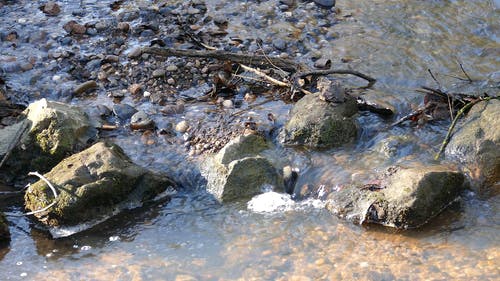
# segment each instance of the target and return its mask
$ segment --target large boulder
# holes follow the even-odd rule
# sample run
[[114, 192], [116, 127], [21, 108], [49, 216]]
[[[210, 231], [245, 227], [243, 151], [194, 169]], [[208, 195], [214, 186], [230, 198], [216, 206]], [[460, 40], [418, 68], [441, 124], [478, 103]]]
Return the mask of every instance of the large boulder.
[[339, 146], [354, 140], [357, 134], [357, 126], [353, 116], [358, 111], [356, 102], [353, 97], [346, 96], [345, 101], [340, 103], [324, 101], [320, 99], [321, 93], [307, 95], [297, 102], [291, 111], [291, 118], [285, 125], [280, 137], [281, 141], [287, 145], [302, 145], [313, 148], [330, 148]]
[[369, 184], [362, 186], [352, 186], [330, 194], [328, 198], [327, 209], [340, 216], [359, 223], [370, 222], [403, 229], [420, 227], [442, 211], [459, 197], [461, 192], [468, 186], [464, 175], [450, 167], [441, 165], [431, 165], [431, 166], [408, 168], [392, 168], [378, 184]]
[[3, 213], [0, 213], [0, 244], [3, 243], [10, 241], [10, 234], [9, 229], [6, 218], [5, 217]]
[[48, 171], [60, 161], [64, 158], [81, 149], [87, 146], [87, 142], [92, 138], [96, 136], [97, 130], [92, 127], [86, 114], [77, 108], [66, 104], [41, 99], [41, 100], [31, 103], [24, 112], [26, 119], [6, 129], [9, 134], [9, 146], [14, 140], [17, 144], [7, 162], [8, 167], [18, 173], [28, 170]]
[[208, 158], [204, 166], [204, 174], [207, 180], [207, 191], [212, 194], [215, 198], [221, 202], [228, 202], [234, 200], [249, 198], [263, 192], [263, 187], [267, 185], [277, 190], [283, 190], [283, 179], [281, 175], [269, 160], [260, 154], [270, 146], [262, 136], [251, 134], [252, 135], [240, 136], [231, 141], [216, 155]]
[[[55, 205], [45, 211], [36, 213], [35, 216], [44, 224], [50, 226], [72, 226], [93, 221], [97, 221], [112, 215], [126, 208], [139, 206], [145, 201], [153, 199], [169, 187], [175, 187], [174, 182], [165, 176], [154, 173], [133, 163], [120, 147], [114, 144], [100, 142], [81, 152], [65, 159], [44, 176], [54, 187], [58, 193]], [[28, 188], [25, 194], [25, 207], [31, 211], [41, 210], [49, 205], [54, 199], [53, 193], [45, 180], [40, 180]]]
[[471, 169], [478, 168], [485, 181], [486, 185], [498, 185], [500, 180], [500, 100], [491, 100], [487, 102], [481, 102], [473, 106], [462, 124], [458, 126], [459, 128], [453, 135], [445, 150], [446, 158], [456, 160], [468, 165]]

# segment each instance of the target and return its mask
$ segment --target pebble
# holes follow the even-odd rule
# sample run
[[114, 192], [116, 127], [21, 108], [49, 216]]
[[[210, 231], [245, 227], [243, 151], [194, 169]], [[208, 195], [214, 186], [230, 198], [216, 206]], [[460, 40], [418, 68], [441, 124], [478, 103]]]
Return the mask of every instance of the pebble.
[[167, 81], [168, 84], [170, 85], [174, 85], [175, 83], [175, 79], [174, 79], [170, 77]]
[[176, 124], [175, 129], [177, 132], [184, 133], [189, 129], [189, 125], [187, 121], [184, 120]]
[[129, 92], [133, 95], [135, 95], [139, 94], [143, 87], [142, 84], [138, 83], [135, 83], [131, 85], [128, 88]]
[[232, 100], [224, 100], [222, 103], [223, 107], [228, 108], [233, 108], [234, 105]]
[[184, 104], [180, 103], [179, 104], [173, 105], [165, 105], [160, 111], [163, 113], [161, 114], [169, 115], [180, 114], [184, 112]]
[[127, 104], [115, 104], [113, 107], [113, 112], [119, 119], [124, 120], [128, 119], [129, 118], [137, 112], [137, 110], [133, 107]]
[[63, 29], [70, 34], [85, 34], [86, 32], [86, 27], [80, 24], [73, 20], [70, 21], [63, 25]]
[[166, 71], [173, 72], [177, 71], [178, 69], [179, 68], [175, 65], [169, 65], [168, 67], [167, 65]]
[[164, 77], [166, 73], [165, 70], [161, 69], [157, 69], [153, 71], [152, 76], [155, 78], [160, 78]]
[[287, 45], [286, 41], [281, 38], [276, 38], [278, 39], [274, 39], [273, 42], [272, 41], [274, 47], [279, 50], [282, 51], [286, 50], [287, 46]]
[[90, 81], [85, 82], [75, 87], [74, 92], [75, 95], [79, 95], [91, 90], [97, 88], [97, 84], [94, 80], [90, 80]]
[[126, 22], [120, 22], [119, 24], [118, 22], [117, 29], [123, 32], [128, 32], [130, 29], [130, 25]]
[[43, 11], [46, 15], [51, 16], [57, 16], [60, 12], [61, 10], [58, 4], [52, 1], [48, 1], [45, 5], [41, 6], [43, 7]]
[[140, 47], [136, 47], [138, 48], [135, 48], [129, 52], [127, 56], [129, 57], [127, 58], [137, 58], [141, 56], [142, 55], [142, 51]]
[[315, 3], [320, 6], [323, 7], [327, 8], [331, 8], [331, 7], [335, 6], [336, 2], [335, 0], [314, 0], [314, 4]]
[[142, 110], [135, 113], [135, 114], [131, 116], [130, 126], [132, 130], [145, 130], [154, 129], [155, 125], [153, 120], [143, 111]]

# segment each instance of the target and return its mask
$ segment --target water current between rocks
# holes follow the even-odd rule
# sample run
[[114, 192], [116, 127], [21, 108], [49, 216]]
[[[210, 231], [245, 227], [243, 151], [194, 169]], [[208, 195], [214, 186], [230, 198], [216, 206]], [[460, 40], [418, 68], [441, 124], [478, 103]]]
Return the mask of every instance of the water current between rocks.
[[[55, 240], [24, 217], [8, 216], [12, 240], [9, 247], [0, 250], [0, 279], [5, 280], [496, 280], [500, 274], [500, 197], [496, 194], [466, 193], [461, 200], [421, 229], [403, 232], [371, 225], [360, 226], [336, 218], [323, 209], [324, 202], [311, 200], [294, 202], [283, 199], [285, 209], [268, 212], [252, 212], [243, 202], [221, 205], [204, 192], [204, 181], [194, 167], [198, 158], [189, 156], [179, 139], [131, 132], [123, 123], [121, 128], [107, 134], [138, 164], [174, 175], [184, 188], [168, 203], [133, 210], [114, 217], [90, 230], [65, 238]], [[253, 40], [259, 37], [270, 56], [288, 52], [289, 57], [310, 65], [319, 54], [332, 60], [332, 65], [364, 72], [378, 79], [374, 90], [385, 93], [384, 99], [395, 107], [399, 118], [421, 103], [422, 96], [414, 90], [423, 85], [436, 86], [427, 69], [437, 73], [441, 84], [451, 88], [461, 82], [447, 75], [462, 75], [457, 62], [461, 62], [469, 74], [488, 83], [500, 81], [500, 2], [496, 0], [446, 1], [337, 1], [337, 11], [321, 8], [310, 1], [251, 1], [208, 0], [189, 2], [206, 3], [206, 14], [227, 25], [225, 39]], [[89, 109], [101, 104], [113, 107], [113, 95], [120, 94], [120, 80], [90, 96], [68, 97], [67, 90], [84, 81], [76, 73], [92, 70], [90, 56], [111, 54], [116, 46], [124, 51], [118, 55], [132, 77], [143, 70], [143, 76], [150, 76], [151, 67], [142, 70], [129, 62], [126, 56], [135, 46], [147, 46], [153, 38], [163, 36], [172, 29], [148, 14], [148, 9], [169, 13], [189, 1], [124, 1], [116, 12], [109, 8], [113, 1], [58, 1], [62, 12], [56, 17], [48, 17], [39, 10], [42, 1], [0, 1], [0, 69], [13, 100], [24, 104], [42, 97], [63, 101]], [[384, 119], [374, 114], [363, 112], [358, 117], [361, 133], [356, 142], [341, 148], [319, 152], [305, 150], [283, 149], [275, 157], [300, 169], [298, 184], [332, 187], [366, 177], [391, 165], [431, 162], [447, 129], [448, 122], [429, 123], [419, 128], [404, 126], [385, 129], [394, 119]], [[205, 112], [218, 106], [206, 103], [187, 105], [184, 114], [164, 116], [159, 112], [160, 106], [144, 100], [138, 101], [125, 93], [122, 101], [147, 112], [160, 127], [166, 124], [208, 118]], [[114, 19], [120, 14], [122, 21], [129, 21], [131, 30], [144, 30], [120, 43], [109, 35], [101, 37], [98, 22]], [[257, 120], [271, 112], [275, 115], [277, 124], [284, 124], [291, 105], [276, 100], [247, 112]], [[81, 23], [92, 23], [87, 40], [71, 39], [61, 25], [75, 18]], [[79, 65], [55, 60], [69, 53], [86, 59], [88, 69], [73, 70]], [[179, 86], [170, 88], [178, 92], [189, 90], [179, 77], [174, 76]], [[21, 214], [19, 207], [10, 207], [3, 211], [9, 214]], [[359, 81], [342, 77], [347, 84], [358, 85]], [[176, 58], [167, 60], [172, 64], [183, 62]], [[7, 38], [12, 32], [16, 32], [17, 40]], [[163, 85], [153, 84], [151, 93]], [[196, 14], [197, 10], [187, 9], [183, 12]], [[140, 11], [137, 17], [132, 13], [137, 7]], [[231, 113], [241, 109], [227, 109]], [[285, 7], [283, 2], [294, 2]]]

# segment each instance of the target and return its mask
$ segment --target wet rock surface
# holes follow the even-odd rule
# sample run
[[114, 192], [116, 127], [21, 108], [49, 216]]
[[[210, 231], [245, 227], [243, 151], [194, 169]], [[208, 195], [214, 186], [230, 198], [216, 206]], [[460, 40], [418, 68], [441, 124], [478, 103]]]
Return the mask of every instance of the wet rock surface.
[[493, 100], [486, 102], [481, 102], [473, 106], [462, 123], [458, 125], [457, 131], [453, 134], [445, 152], [447, 158], [454, 159], [466, 164], [474, 170], [478, 169], [479, 174], [484, 178], [480, 181], [484, 181], [488, 185], [498, 185], [500, 178], [500, 121], [498, 117], [500, 110], [500, 100]]
[[222, 202], [228, 202], [236, 200], [246, 199], [263, 192], [266, 185], [278, 191], [283, 191], [283, 180], [282, 176], [269, 160], [259, 154], [270, 146], [262, 136], [252, 135], [238, 137], [229, 142], [220, 152], [206, 161], [205, 166], [205, 176], [207, 179], [207, 191], [213, 195], [218, 200]]
[[[65, 159], [44, 176], [54, 187], [58, 193], [55, 205], [46, 211], [34, 214], [38, 220], [48, 226], [72, 226], [102, 219], [115, 214], [124, 209], [140, 206], [143, 202], [153, 199], [168, 188], [177, 186], [172, 180], [165, 176], [154, 173], [133, 163], [119, 146], [109, 143], [100, 142], [81, 152]], [[51, 190], [45, 181], [41, 180], [29, 187], [25, 194], [25, 205], [28, 210], [33, 211], [41, 210], [54, 200]]]
[[[8, 223], [4, 214], [0, 212], [0, 244], [10, 241], [10, 237], [11, 237], [8, 225]], [[3, 246], [1, 245], [0, 245], [1, 248]]]
[[420, 227], [441, 212], [458, 198], [468, 185], [465, 175], [450, 167], [439, 165], [431, 165], [411, 168], [404, 168], [394, 167], [388, 170], [381, 180], [361, 186], [352, 186], [330, 194], [328, 198], [327, 209], [333, 213], [345, 218], [361, 223], [365, 222], [381, 224], [387, 226], [404, 229]]
[[29, 105], [24, 113], [27, 118], [14, 125], [16, 128], [14, 136], [21, 131], [21, 135], [20, 140], [12, 151], [12, 155], [5, 164], [15, 171], [19, 171], [22, 169], [28, 169], [42, 171], [47, 171], [64, 158], [69, 155], [86, 147], [89, 140], [96, 137], [97, 131], [92, 127], [86, 114], [82, 112], [79, 108], [65, 104], [42, 99]]
[[350, 142], [354, 140], [357, 134], [357, 128], [356, 121], [351, 117], [358, 112], [355, 99], [346, 97], [346, 101], [342, 103], [327, 102], [320, 99], [320, 93], [307, 95], [295, 104], [290, 114], [290, 119], [285, 125], [281, 135], [281, 141], [287, 145], [302, 145], [314, 148], [326, 148], [337, 147]]

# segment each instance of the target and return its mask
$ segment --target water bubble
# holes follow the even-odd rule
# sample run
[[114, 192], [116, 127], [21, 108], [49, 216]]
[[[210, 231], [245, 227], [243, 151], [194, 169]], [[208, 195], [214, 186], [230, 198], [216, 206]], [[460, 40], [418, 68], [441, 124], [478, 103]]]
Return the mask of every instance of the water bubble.
[[20, 261], [15, 264], [19, 266], [23, 264], [23, 262], [21, 261]]
[[119, 241], [120, 239], [120, 237], [118, 236], [111, 236], [110, 238], [109, 236], [109, 241], [114, 242], [115, 241]]
[[85, 246], [83, 246], [79, 249], [82, 251], [87, 251], [91, 249], [92, 247], [87, 245]]
[[25, 277], [28, 275], [26, 274], [28, 273], [24, 272], [20, 274], [20, 277]]

